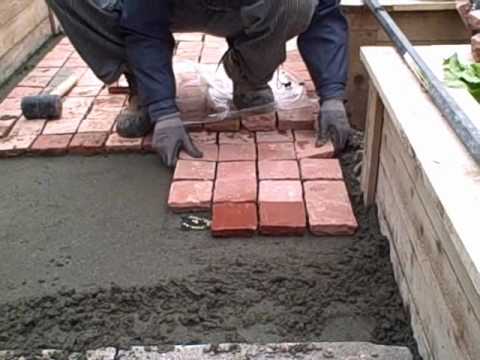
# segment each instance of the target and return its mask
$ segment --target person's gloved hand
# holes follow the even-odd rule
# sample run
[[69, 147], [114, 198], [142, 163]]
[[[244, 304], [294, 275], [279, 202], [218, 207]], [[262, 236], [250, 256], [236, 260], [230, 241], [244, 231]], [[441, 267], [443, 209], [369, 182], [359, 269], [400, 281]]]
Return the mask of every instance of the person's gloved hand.
[[201, 151], [194, 145], [184, 126], [182, 121], [178, 114], [179, 113], [163, 117], [156, 122], [153, 134], [152, 146], [160, 157], [163, 164], [168, 167], [174, 167], [176, 164], [178, 156], [180, 151], [183, 150], [189, 155], [194, 158], [201, 158], [203, 155]]
[[317, 146], [322, 146], [330, 140], [332, 141], [337, 154], [343, 151], [348, 144], [353, 132], [352, 128], [350, 126], [343, 100], [339, 99], [330, 99], [323, 102], [320, 109], [319, 122], [319, 129], [317, 137]]

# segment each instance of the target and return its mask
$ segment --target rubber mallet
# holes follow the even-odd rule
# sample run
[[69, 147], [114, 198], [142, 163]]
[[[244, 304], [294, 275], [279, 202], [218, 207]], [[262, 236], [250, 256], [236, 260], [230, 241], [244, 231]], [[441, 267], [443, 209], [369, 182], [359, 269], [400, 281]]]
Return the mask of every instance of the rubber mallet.
[[62, 103], [62, 97], [70, 91], [75, 86], [79, 79], [77, 75], [74, 74], [70, 76], [54, 89], [47, 95], [28, 96], [23, 98], [21, 104], [21, 109], [25, 118], [30, 120], [35, 119], [57, 119], [61, 117], [63, 108]]

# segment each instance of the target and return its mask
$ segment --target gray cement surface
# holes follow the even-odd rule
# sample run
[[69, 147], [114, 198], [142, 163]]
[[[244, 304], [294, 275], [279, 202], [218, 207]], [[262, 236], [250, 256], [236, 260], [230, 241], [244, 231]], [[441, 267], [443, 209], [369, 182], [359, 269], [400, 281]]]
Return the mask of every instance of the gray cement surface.
[[213, 239], [208, 232], [183, 232], [180, 228], [180, 218], [165, 209], [171, 176], [154, 156], [128, 155], [101, 157], [20, 158], [0, 161], [0, 320], [0, 349], [19, 349], [23, 350], [54, 349], [76, 352], [111, 346], [124, 349], [134, 345], [193, 344], [231, 342], [255, 343], [327, 341], [366, 341], [381, 344], [407, 346], [419, 360], [407, 313], [403, 309], [389, 260], [388, 242], [380, 235], [374, 209], [363, 208], [356, 178], [351, 173], [359, 158], [352, 153], [346, 156], [343, 163], [360, 227], [356, 236], [344, 238], [293, 238]]

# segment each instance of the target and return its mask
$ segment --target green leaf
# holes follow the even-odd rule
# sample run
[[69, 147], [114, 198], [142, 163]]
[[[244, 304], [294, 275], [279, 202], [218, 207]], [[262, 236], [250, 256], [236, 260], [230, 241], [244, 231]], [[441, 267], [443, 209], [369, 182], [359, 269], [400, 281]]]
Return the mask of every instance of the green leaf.
[[444, 76], [444, 82], [448, 87], [457, 88], [466, 88], [479, 103], [480, 101], [480, 64], [464, 64], [460, 62], [457, 54], [455, 54], [444, 60], [443, 64]]

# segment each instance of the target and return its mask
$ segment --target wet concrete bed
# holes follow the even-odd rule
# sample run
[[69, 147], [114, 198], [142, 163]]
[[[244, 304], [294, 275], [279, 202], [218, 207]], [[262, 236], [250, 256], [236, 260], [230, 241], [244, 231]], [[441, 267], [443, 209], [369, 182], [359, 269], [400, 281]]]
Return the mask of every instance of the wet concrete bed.
[[219, 240], [211, 238], [209, 232], [184, 232], [180, 230], [179, 217], [168, 212], [166, 204], [171, 174], [160, 167], [155, 156], [128, 155], [86, 158], [75, 157], [14, 159], [1, 162], [0, 185], [0, 349], [19, 349], [28, 352], [50, 348], [74, 352], [111, 346], [125, 349], [132, 345], [195, 344], [231, 342], [252, 343], [327, 341], [367, 341], [379, 344], [408, 346], [418, 358], [407, 314], [403, 309], [389, 260], [388, 241], [380, 235], [374, 209], [363, 209], [354, 168], [360, 158], [352, 152], [344, 157], [343, 162], [360, 227], [356, 235], [349, 238], [264, 238]]

